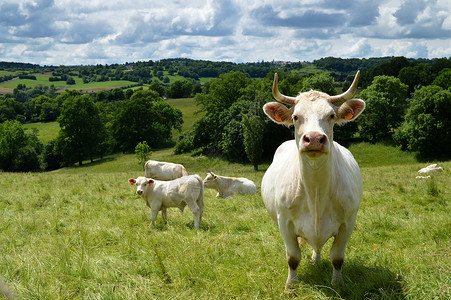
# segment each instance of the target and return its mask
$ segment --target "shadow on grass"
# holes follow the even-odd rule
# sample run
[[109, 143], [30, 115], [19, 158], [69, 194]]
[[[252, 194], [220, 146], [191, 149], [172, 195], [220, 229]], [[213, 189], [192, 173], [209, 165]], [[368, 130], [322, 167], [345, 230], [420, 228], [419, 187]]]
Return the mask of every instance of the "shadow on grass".
[[[192, 222], [185, 223], [184, 226], [189, 229], [194, 230], [201, 230], [206, 232], [214, 230], [217, 227], [213, 224], [210, 224], [207, 222], [202, 221], [200, 225], [199, 229], [194, 228], [194, 221], [190, 221]], [[179, 226], [176, 224], [172, 223], [172, 225], [170, 221], [167, 223], [163, 221], [159, 221], [157, 218], [156, 224], [153, 226], [148, 223], [147, 223], [149, 227], [153, 230], [160, 231], [167, 231], [169, 227], [174, 226]]]
[[300, 266], [301, 269], [298, 268], [299, 282], [308, 284], [329, 298], [354, 299], [404, 299], [406, 298], [403, 292], [403, 281], [399, 275], [395, 274], [386, 268], [378, 266], [374, 267], [364, 266], [361, 262], [345, 261], [343, 268], [343, 277], [345, 284], [337, 287], [331, 286], [330, 282], [332, 277], [332, 267], [329, 261], [324, 261], [318, 266], [314, 266], [310, 264]]

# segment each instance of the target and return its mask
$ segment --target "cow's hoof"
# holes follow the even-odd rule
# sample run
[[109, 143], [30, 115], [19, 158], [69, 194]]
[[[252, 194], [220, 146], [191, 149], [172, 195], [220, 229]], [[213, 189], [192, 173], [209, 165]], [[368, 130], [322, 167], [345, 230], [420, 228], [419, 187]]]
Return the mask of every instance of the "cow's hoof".
[[331, 283], [332, 286], [343, 286], [344, 284], [344, 282], [342, 276], [333, 276]]

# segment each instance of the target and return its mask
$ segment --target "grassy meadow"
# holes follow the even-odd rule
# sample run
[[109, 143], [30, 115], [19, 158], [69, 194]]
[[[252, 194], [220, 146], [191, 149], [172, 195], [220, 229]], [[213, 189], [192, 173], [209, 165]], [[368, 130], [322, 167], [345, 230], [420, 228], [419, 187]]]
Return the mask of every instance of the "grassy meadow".
[[[116, 154], [79, 167], [66, 168], [46, 173], [0, 173], [0, 278], [19, 299], [318, 299], [449, 299], [451, 295], [451, 260], [450, 177], [451, 161], [437, 163], [446, 170], [429, 180], [415, 179], [417, 170], [433, 162], [417, 162], [413, 156], [389, 145], [361, 143], [349, 146], [361, 167], [364, 185], [364, 193], [354, 232], [348, 245], [343, 269], [344, 287], [331, 287], [332, 266], [328, 258], [331, 241], [323, 248], [323, 262], [317, 267], [310, 265], [311, 247], [305, 246], [298, 272], [300, 282], [291, 295], [284, 292], [287, 269], [284, 244], [276, 225], [271, 222], [260, 195], [240, 195], [227, 199], [215, 198], [216, 191], [205, 189], [205, 208], [200, 229], [193, 229], [193, 216], [187, 208], [182, 215], [177, 209], [168, 209], [168, 225], [159, 215], [155, 227], [150, 226], [150, 210], [128, 182], [129, 178], [144, 175], [133, 154]], [[197, 173], [203, 178], [209, 170], [222, 175], [246, 177], [255, 181], [258, 189], [268, 162], [260, 166], [261, 171], [255, 172], [251, 165], [230, 163], [218, 158], [172, 154], [172, 149], [153, 150], [152, 159], [182, 163], [191, 174]], [[185, 118], [193, 118], [194, 106], [180, 100], [174, 105], [182, 108]], [[54, 130], [49, 124], [38, 124], [42, 139]]]
[[97, 82], [83, 83], [82, 78], [74, 76], [75, 84], [73, 85], [67, 85], [66, 81], [49, 81], [50, 75], [42, 74], [33, 74], [36, 76], [36, 80], [28, 79], [20, 79], [8, 82], [0, 85], [2, 87], [12, 89], [16, 88], [20, 84], [28, 86], [26, 87], [43, 86], [49, 86], [54, 85], [57, 90], [63, 91], [67, 89], [74, 90], [108, 89], [109, 88], [121, 87], [133, 85], [136, 85], [136, 82], [134, 82], [123, 80], [111, 81]]

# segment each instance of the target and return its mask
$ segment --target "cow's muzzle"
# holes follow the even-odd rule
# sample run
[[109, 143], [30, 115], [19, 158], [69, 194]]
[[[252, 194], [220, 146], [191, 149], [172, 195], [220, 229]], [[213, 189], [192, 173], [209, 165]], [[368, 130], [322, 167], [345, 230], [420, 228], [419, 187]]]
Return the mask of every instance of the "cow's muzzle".
[[305, 133], [302, 137], [301, 142], [301, 150], [302, 152], [306, 152], [308, 154], [321, 154], [328, 151], [327, 150], [328, 139], [326, 135], [319, 132], [312, 131], [312, 132]]
[[140, 195], [144, 194], [143, 193], [143, 191], [141, 190], [137, 190], [137, 194]]

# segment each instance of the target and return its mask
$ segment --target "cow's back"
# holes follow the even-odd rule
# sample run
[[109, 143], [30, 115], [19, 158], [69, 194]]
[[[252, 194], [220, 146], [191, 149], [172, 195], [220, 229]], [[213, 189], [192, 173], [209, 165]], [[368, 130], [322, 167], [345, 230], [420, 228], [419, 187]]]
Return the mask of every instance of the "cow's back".
[[196, 201], [200, 196], [203, 192], [203, 182], [201, 178], [197, 175], [190, 175], [179, 178], [169, 181], [167, 181], [166, 192], [167, 197], [177, 202], [184, 201], [192, 201], [190, 200]]
[[149, 178], [153, 178], [165, 181], [183, 177], [188, 175], [185, 168], [182, 165], [168, 162], [148, 161], [145, 166], [145, 176]]

